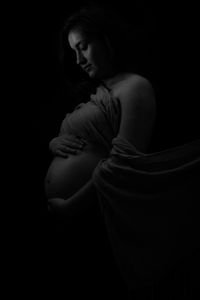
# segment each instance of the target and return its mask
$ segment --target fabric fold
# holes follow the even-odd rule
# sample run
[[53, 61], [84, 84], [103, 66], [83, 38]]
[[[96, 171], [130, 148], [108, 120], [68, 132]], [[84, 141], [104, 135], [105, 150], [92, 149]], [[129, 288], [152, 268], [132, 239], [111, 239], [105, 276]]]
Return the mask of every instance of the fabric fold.
[[114, 136], [116, 136], [119, 129], [120, 120], [121, 114], [121, 110], [118, 99], [113, 96], [111, 91], [109, 91], [105, 86], [99, 86], [95, 95], [91, 95], [89, 100], [85, 103], [81, 103], [76, 106], [72, 113], [67, 113], [65, 118], [62, 122], [60, 130], [60, 135], [67, 133], [75, 135], [82, 137], [88, 141], [88, 142], [102, 147], [109, 153], [111, 147], [111, 143]]
[[186, 255], [190, 254], [199, 244], [199, 218], [198, 214], [200, 195], [199, 189], [200, 177], [200, 140], [163, 151], [149, 154], [142, 153], [126, 140], [118, 136], [112, 140], [112, 149], [108, 158], [100, 161], [93, 174], [93, 182], [96, 188], [109, 237], [117, 263], [127, 284], [131, 289], [145, 285], [149, 285], [158, 280], [172, 266]]

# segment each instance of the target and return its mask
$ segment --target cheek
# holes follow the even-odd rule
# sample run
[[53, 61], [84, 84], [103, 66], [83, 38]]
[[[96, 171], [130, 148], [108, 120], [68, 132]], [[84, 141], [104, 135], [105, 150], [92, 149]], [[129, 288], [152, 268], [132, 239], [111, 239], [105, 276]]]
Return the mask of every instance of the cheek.
[[90, 53], [90, 57], [93, 62], [97, 65], [100, 66], [104, 65], [108, 63], [107, 56], [105, 52], [105, 49], [102, 47], [96, 47], [92, 49]]

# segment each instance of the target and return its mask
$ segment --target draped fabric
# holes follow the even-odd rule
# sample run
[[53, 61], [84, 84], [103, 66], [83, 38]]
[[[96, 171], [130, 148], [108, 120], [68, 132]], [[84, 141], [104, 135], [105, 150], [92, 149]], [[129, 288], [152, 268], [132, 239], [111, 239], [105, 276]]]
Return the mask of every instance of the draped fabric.
[[104, 148], [107, 152], [109, 158], [101, 160], [93, 172], [92, 179], [97, 192], [108, 234], [118, 266], [130, 290], [145, 285], [150, 285], [157, 280], [174, 264], [183, 257], [188, 254], [199, 245], [199, 208], [200, 194], [199, 190], [200, 178], [200, 140], [162, 151], [149, 154], [144, 154], [140, 152], [130, 143], [118, 135], [121, 113], [119, 102], [108, 88], [102, 85], [97, 88], [96, 94], [91, 96], [90, 101], [78, 105], [72, 113], [68, 113], [62, 123], [60, 134], [68, 133], [83, 137], [89, 142]]
[[118, 266], [129, 288], [132, 289], [152, 284], [160, 278], [167, 270], [183, 257], [188, 255], [195, 249], [199, 247], [199, 232], [200, 172], [200, 140], [162, 151], [149, 154], [140, 153], [133, 145], [118, 135], [112, 142], [112, 148], [109, 158], [100, 161], [93, 174], [93, 182], [97, 192], [109, 237]]
[[112, 96], [112, 92], [106, 86], [100, 85], [97, 89], [96, 94], [92, 94], [89, 101], [85, 103], [81, 103], [77, 105], [72, 113], [68, 113], [62, 123], [61, 126], [60, 134], [68, 133], [69, 134], [73, 134], [84, 138], [90, 143], [98, 145], [104, 148], [109, 153], [112, 146], [112, 139], [117, 135], [119, 128], [121, 114], [119, 100]]

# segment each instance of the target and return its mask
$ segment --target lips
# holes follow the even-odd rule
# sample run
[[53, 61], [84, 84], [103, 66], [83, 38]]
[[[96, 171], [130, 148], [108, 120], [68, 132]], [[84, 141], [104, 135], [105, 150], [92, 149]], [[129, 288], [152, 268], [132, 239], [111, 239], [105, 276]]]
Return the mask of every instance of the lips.
[[91, 66], [91, 64], [90, 64], [84, 67], [85, 72], [86, 71], [88, 71]]

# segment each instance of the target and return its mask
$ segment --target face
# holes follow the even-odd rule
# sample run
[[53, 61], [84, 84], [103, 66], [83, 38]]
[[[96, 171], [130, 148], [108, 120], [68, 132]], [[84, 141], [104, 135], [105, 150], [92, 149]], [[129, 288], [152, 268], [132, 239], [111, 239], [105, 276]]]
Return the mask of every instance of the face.
[[107, 46], [106, 48], [105, 44], [101, 40], [87, 37], [81, 30], [77, 28], [70, 31], [68, 38], [69, 44], [71, 48], [75, 51], [76, 55], [76, 61], [79, 66], [92, 78], [103, 78], [108, 76], [112, 71], [112, 65], [109, 58]]

